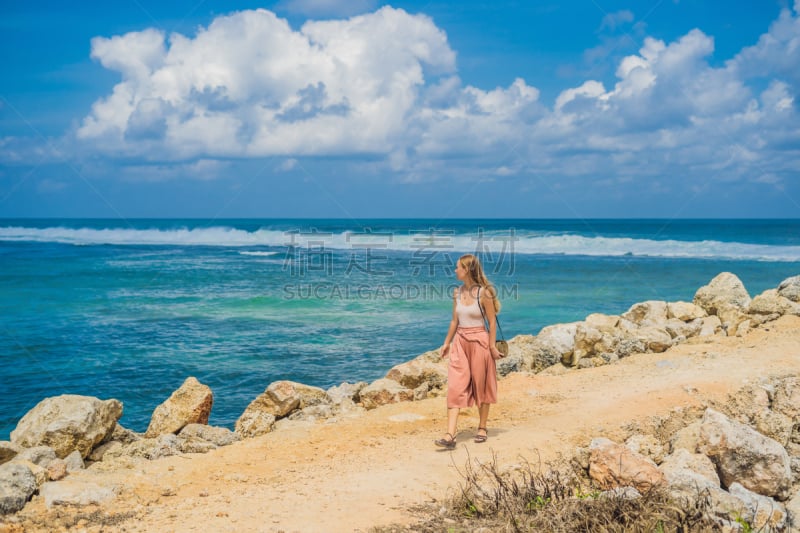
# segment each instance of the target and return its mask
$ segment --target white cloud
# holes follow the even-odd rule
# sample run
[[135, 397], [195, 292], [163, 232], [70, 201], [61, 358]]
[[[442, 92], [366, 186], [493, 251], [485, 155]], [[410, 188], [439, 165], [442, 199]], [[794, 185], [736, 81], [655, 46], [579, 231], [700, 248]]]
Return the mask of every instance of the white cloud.
[[773, 81], [767, 89], [762, 93], [761, 98], [763, 104], [766, 109], [770, 109], [779, 112], [784, 112], [792, 110], [795, 98], [790, 94], [788, 85], [779, 81]]
[[149, 76], [154, 70], [162, 65], [165, 52], [163, 35], [159, 30], [148, 29], [143, 31], [130, 33], [123, 36], [116, 36], [109, 39], [97, 37], [92, 40], [92, 58], [99, 60], [104, 67], [121, 72], [125, 78], [143, 78]]
[[498, 176], [508, 176], [516, 174], [516, 170], [507, 166], [503, 165], [494, 170], [494, 174]]
[[605, 89], [602, 83], [592, 80], [591, 80], [578, 87], [565, 90], [557, 97], [555, 105], [555, 110], [558, 111], [562, 109], [565, 105], [580, 97], [597, 98], [605, 94]]
[[163, 34], [152, 30], [93, 40], [92, 56], [107, 67], [123, 74], [111, 95], [96, 102], [78, 130], [77, 137], [107, 151], [156, 158], [190, 158], [204, 155], [241, 157], [279, 154], [382, 153], [391, 150], [393, 137], [400, 136], [426, 82], [454, 72], [455, 58], [444, 34], [429, 18], [386, 7], [368, 15], [333, 21], [309, 22], [296, 32], [286, 22], [267, 10], [245, 11], [217, 18], [193, 38], [174, 33], [165, 44]]
[[524, 140], [526, 127], [544, 114], [544, 107], [539, 103], [539, 90], [530, 86], [521, 78], [517, 78], [508, 88], [498, 87], [488, 92], [471, 86], [463, 88], [457, 98], [450, 106], [436, 109], [423, 108], [415, 116], [412, 127], [421, 133], [413, 139], [418, 143], [414, 146], [418, 154], [426, 154], [432, 156], [457, 155], [473, 157], [483, 154], [497, 155], [499, 151], [505, 151]]
[[728, 67], [742, 78], [767, 77], [778, 77], [792, 84], [795, 91], [800, 91], [800, 30], [800, 2], [795, 2], [795, 15], [788, 9], [782, 10], [777, 20], [773, 22], [767, 33], [763, 34], [755, 45], [745, 48], [733, 59], [729, 62]]
[[617, 12], [608, 14], [604, 16], [601, 22], [600, 30], [609, 29], [613, 31], [623, 25], [633, 22], [634, 16], [632, 12], [628, 10], [622, 10]]
[[287, 172], [292, 170], [297, 167], [298, 160], [294, 158], [288, 158], [283, 161], [278, 165], [277, 170], [283, 172]]
[[[648, 38], [637, 55], [624, 58], [617, 68], [618, 82], [606, 92], [600, 82], [590, 80], [577, 87], [564, 90], [556, 99], [555, 116], [548, 115], [530, 126], [530, 137], [543, 140], [530, 146], [527, 155], [530, 171], [546, 172], [556, 168], [557, 174], [599, 181], [602, 176], [626, 175], [635, 176], [655, 187], [655, 174], [676, 176], [676, 180], [748, 181], [779, 185], [781, 180], [790, 179], [800, 132], [792, 86], [774, 78], [759, 99], [741, 58], [755, 52], [746, 50], [723, 68], [712, 67], [707, 59], [714, 51], [713, 39], [697, 29], [669, 44]], [[794, 43], [800, 42], [800, 31], [794, 18], [790, 21], [785, 13], [759, 41], [757, 49], [761, 57], [792, 54]], [[757, 75], [771, 77], [781, 71], [782, 61], [773, 60], [774, 69], [764, 69]], [[557, 169], [556, 164], [568, 161], [568, 169]], [[792, 26], [795, 38], [788, 38]], [[768, 180], [757, 177], [770, 175]]]
[[276, 156], [283, 158], [276, 171], [292, 170], [299, 156], [334, 155], [347, 162], [349, 169], [412, 182], [440, 179], [518, 179], [531, 174], [630, 187], [636, 179], [665, 186], [672, 175], [692, 181], [698, 190], [707, 188], [707, 180], [745, 180], [778, 186], [797, 170], [796, 151], [800, 143], [796, 98], [800, 87], [800, 21], [786, 9], [757, 42], [720, 67], [710, 65], [715, 39], [696, 28], [670, 43], [647, 37], [638, 51], [613, 64], [617, 80], [611, 87], [591, 78], [561, 91], [551, 108], [541, 101], [539, 90], [521, 77], [506, 87], [485, 89], [462, 82], [446, 35], [427, 17], [387, 7], [349, 19], [308, 22], [297, 30], [268, 10], [245, 11], [218, 18], [192, 37], [149, 30], [93, 41], [92, 56], [123, 77], [110, 94], [96, 103], [75, 134], [83, 148], [115, 156], [144, 158], [169, 167], [168, 161]]

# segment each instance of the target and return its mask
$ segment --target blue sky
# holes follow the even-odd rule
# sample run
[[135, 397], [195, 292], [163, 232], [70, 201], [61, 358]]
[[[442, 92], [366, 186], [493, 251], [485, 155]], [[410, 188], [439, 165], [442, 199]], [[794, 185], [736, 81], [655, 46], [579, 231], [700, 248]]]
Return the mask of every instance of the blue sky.
[[0, 43], [6, 72], [0, 80], [0, 217], [337, 217], [519, 217], [523, 218], [664, 217], [800, 217], [800, 45], [800, 1], [709, 2], [696, 0], [612, 1], [379, 2], [368, 0], [197, 1], [155, 2], [148, 0], [66, 3], [33, 0], [0, 3]]

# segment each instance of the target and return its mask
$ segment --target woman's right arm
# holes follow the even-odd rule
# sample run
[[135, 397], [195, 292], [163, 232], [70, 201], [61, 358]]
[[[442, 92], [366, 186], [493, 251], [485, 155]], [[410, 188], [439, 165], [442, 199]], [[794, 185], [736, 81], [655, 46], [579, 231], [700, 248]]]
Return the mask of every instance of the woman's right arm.
[[440, 356], [443, 357], [447, 356], [453, 339], [458, 325], [458, 320], [456, 312], [456, 299], [458, 295], [457, 290], [458, 289], [454, 289], [453, 298], [453, 307], [452, 316], [447, 335], [443, 345], [440, 349]]

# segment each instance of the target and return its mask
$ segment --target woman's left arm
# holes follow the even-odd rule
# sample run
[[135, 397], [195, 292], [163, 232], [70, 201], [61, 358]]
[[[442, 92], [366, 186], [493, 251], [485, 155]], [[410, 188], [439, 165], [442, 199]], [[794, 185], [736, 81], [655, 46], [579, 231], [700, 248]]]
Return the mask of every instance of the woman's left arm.
[[502, 355], [497, 349], [495, 343], [496, 339], [497, 319], [494, 304], [493, 294], [494, 288], [492, 287], [488, 287], [483, 291], [481, 292], [480, 303], [485, 313], [489, 326], [489, 350], [493, 358], [497, 359]]

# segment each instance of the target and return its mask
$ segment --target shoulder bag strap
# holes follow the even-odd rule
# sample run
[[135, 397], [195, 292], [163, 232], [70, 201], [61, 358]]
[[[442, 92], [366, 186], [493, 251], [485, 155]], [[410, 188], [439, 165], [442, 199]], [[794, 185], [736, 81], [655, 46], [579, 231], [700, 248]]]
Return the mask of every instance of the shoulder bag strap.
[[[478, 289], [477, 300], [480, 311], [484, 321], [487, 332], [489, 331], [489, 326], [488, 321], [482, 307], [480, 300], [480, 291], [481, 287], [479, 285]], [[496, 315], [496, 323], [498, 330], [500, 334], [500, 340], [505, 340], [503, 332], [499, 322], [499, 319]]]

